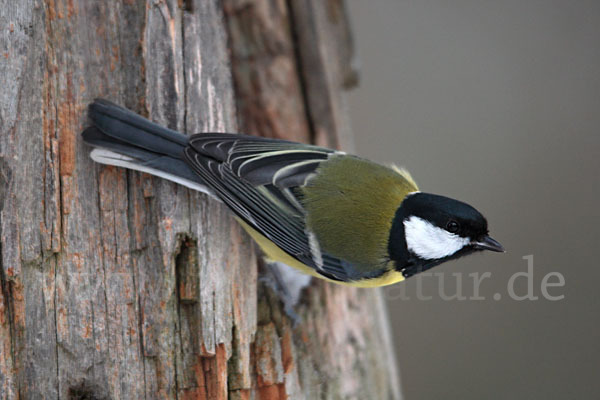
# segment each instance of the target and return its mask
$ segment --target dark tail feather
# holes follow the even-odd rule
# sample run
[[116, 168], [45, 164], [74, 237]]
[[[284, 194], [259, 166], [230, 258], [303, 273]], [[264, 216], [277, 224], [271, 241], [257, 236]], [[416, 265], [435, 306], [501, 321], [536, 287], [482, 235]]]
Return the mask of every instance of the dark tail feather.
[[189, 141], [187, 136], [172, 130], [159, 126], [132, 112], [108, 101], [99, 99], [90, 105], [89, 114], [95, 126], [87, 128], [82, 134], [84, 141], [95, 148], [90, 155], [97, 162], [136, 170], [152, 174], [178, 183], [199, 191], [211, 194], [197, 174], [191, 169], [183, 159], [183, 151]]
[[104, 99], [96, 99], [89, 107], [89, 115], [95, 126], [105, 134], [113, 138], [137, 147], [157, 153], [168, 155], [175, 158], [179, 158], [183, 156], [182, 152], [184, 147], [187, 146], [189, 140], [187, 136], [154, 123], [133, 112]]

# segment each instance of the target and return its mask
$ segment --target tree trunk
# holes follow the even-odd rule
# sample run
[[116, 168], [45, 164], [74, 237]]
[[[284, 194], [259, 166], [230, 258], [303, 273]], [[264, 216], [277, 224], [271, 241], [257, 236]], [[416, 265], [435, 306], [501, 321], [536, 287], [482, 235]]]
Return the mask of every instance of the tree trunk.
[[338, 287], [324, 282], [312, 282], [297, 308], [302, 322], [293, 327], [275, 294], [257, 280], [257, 250], [224, 207], [200, 194], [148, 175], [94, 164], [78, 134], [87, 124], [86, 107], [96, 97], [106, 97], [171, 128], [190, 133], [204, 131], [243, 132], [348, 147], [350, 137], [343, 90], [356, 80], [347, 20], [342, 0], [139, 0], [110, 1], [66, 0], [0, 0], [0, 133], [1, 284], [0, 301], [0, 398], [46, 398], [351, 399], [398, 399], [400, 395], [381, 291]]

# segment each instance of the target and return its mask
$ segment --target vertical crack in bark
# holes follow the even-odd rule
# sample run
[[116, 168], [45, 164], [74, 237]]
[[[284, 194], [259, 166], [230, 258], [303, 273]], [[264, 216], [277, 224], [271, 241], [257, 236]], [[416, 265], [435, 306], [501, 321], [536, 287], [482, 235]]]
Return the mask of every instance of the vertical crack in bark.
[[[304, 71], [304, 65], [302, 59], [299, 40], [298, 28], [296, 24], [296, 19], [294, 13], [294, 9], [291, 3], [294, 0], [286, 0], [286, 5], [288, 12], [288, 20], [289, 24], [297, 75], [301, 93], [305, 116], [309, 131], [310, 139], [312, 143], [316, 142], [317, 135], [314, 121], [311, 114], [310, 107], [310, 102], [308, 96], [308, 86], [304, 74], [301, 72]], [[307, 2], [307, 6], [310, 7], [310, 2]]]
[[[186, 242], [188, 238], [184, 236], [177, 237], [178, 245], [178, 251], [175, 256], [175, 285], [176, 307], [177, 318], [175, 320], [175, 334], [178, 335], [180, 348], [181, 366], [178, 363], [177, 353], [174, 358], [174, 371], [175, 397], [179, 398], [180, 385], [179, 381], [184, 379], [181, 376], [180, 370], [183, 366], [184, 362], [184, 357], [182, 331], [183, 327], [181, 315], [181, 287], [182, 283], [181, 270], [184, 266], [187, 248]], [[187, 132], [187, 94], [186, 53], [185, 16], [186, 10], [190, 5], [187, 0], [181, 6], [180, 16], [181, 20], [180, 24], [181, 46], [182, 78], [183, 108], [182, 132]], [[189, 190], [187, 190], [188, 206], [188, 211], [190, 202]]]
[[141, 298], [136, 291], [138, 307], [138, 326], [140, 349], [140, 358], [142, 365], [144, 381], [144, 399], [147, 399], [147, 385], [146, 370], [144, 350], [143, 342], [144, 338], [143, 333], [143, 318]]
[[[134, 250], [131, 254], [131, 264], [134, 290], [137, 301], [138, 334], [140, 358], [142, 368], [144, 400], [148, 398], [148, 388], [146, 364], [144, 350], [143, 311], [139, 287], [140, 283], [137, 268], [138, 263], [133, 261], [133, 257], [139, 257], [137, 249], [132, 244]], [[148, 26], [148, 12], [150, 5], [147, 1], [144, 10], [144, 14], [143, 21], [140, 27], [140, 37], [139, 41], [140, 51], [140, 92], [144, 95], [139, 99], [140, 107], [139, 112], [143, 115], [149, 116], [149, 112], [148, 103], [146, 99], [147, 94], [147, 69], [146, 65], [147, 61], [147, 39], [146, 34]], [[128, 214], [127, 218], [131, 244], [135, 243], [136, 231], [133, 227], [133, 222], [135, 218], [134, 202], [129, 202], [130, 198], [135, 200], [135, 198], [131, 193], [132, 187], [130, 177], [136, 172], [130, 171], [127, 175]]]
[[192, 7], [191, 0], [185, 0], [184, 7], [181, 13], [181, 48], [182, 53], [181, 55], [183, 71], [182, 83], [183, 87], [183, 122], [182, 131], [187, 134], [188, 92], [187, 78], [186, 69], [186, 53], [185, 16], [185, 12], [191, 12]]
[[[181, 310], [181, 291], [180, 286], [182, 281], [181, 272], [182, 265], [181, 264], [182, 260], [181, 258], [184, 251], [183, 246], [184, 248], [185, 237], [178, 237], [178, 249], [175, 255], [175, 286], [176, 308], [177, 317], [176, 322], [175, 331], [179, 338], [180, 355], [183, 359], [184, 354], [183, 347], [182, 329]], [[179, 369], [180, 367], [177, 362], [178, 358], [176, 354], [174, 358], [175, 388], [175, 394], [176, 398], [179, 398]]]
[[[9, 284], [6, 277], [4, 268], [2, 254], [3, 256], [3, 244], [0, 240], [0, 287], [4, 301], [5, 311], [7, 320], [9, 324], [9, 331], [11, 347], [10, 352], [11, 350], [12, 365], [14, 370], [16, 370], [16, 358], [15, 349], [16, 345], [15, 330], [13, 314], [14, 313]], [[20, 385], [19, 386], [18, 392], [20, 395]], [[1, 218], [1, 212], [0, 217]]]
[[58, 257], [58, 253], [54, 253], [52, 256], [54, 264], [54, 286], [53, 307], [54, 311], [53, 315], [54, 319], [55, 339], [55, 348], [56, 370], [56, 378], [57, 392], [60, 399], [60, 365], [59, 361], [58, 336], [58, 322], [57, 299], [57, 284], [58, 264], [59, 266]]
[[199, 324], [197, 313], [199, 291], [198, 284], [198, 259], [197, 255], [198, 247], [197, 241], [186, 234], [179, 234], [177, 238], [178, 244], [178, 249], [175, 255], [175, 277], [176, 307], [178, 327], [176, 331], [178, 335], [181, 365], [177, 365], [177, 356], [175, 364], [176, 392], [178, 397], [181, 392], [185, 394], [188, 389], [196, 389], [201, 386], [195, 374], [189, 372], [196, 369], [200, 359], [196, 356], [199, 352], [197, 345], [199, 340], [197, 328]]
[[[175, 388], [174, 391], [175, 395], [175, 399], [179, 399], [179, 369], [180, 367], [178, 361], [178, 357], [176, 353], [173, 358], [174, 380], [174, 384]], [[181, 344], [181, 321], [179, 301], [177, 301], [176, 308], [177, 315], [177, 319], [175, 319], [175, 335], [179, 335], [179, 341]], [[175, 345], [175, 352], [177, 352], [177, 345]], [[178, 291], [176, 287], [176, 292]], [[179, 329], [177, 328], [179, 324]]]
[[177, 291], [178, 300], [183, 304], [197, 304], [198, 285], [194, 280], [197, 276], [198, 265], [197, 252], [197, 241], [193, 239], [186, 234], [180, 234], [178, 239], [179, 243], [179, 250], [176, 255], [175, 262], [175, 266], [177, 274], [176, 278], [178, 286]]
[[[107, 293], [106, 288], [106, 266], [104, 253], [103, 251], [101, 255], [101, 259], [103, 278], [102, 276], [103, 281], [102, 288], [103, 292], [104, 308], [105, 312], [104, 314], [105, 332], [107, 344], [107, 348], [110, 349], [109, 341], [110, 333], [108, 310], [109, 309]], [[100, 180], [98, 172], [100, 168], [107, 168], [102, 166], [94, 166], [95, 168], [94, 174], [97, 191], [96, 192], [97, 195], [96, 202], [98, 209], [99, 227], [101, 231], [103, 228], [101, 224], [102, 218], [102, 208], [100, 188]], [[104, 247], [104, 242], [103, 235], [99, 235], [101, 249], [105, 248]], [[95, 343], [95, 329], [91, 329], [94, 333], [94, 345]], [[92, 316], [92, 327], [94, 327], [94, 320]]]
[[[55, 157], [58, 153], [58, 147], [54, 153], [54, 147], [58, 142], [58, 133], [56, 123], [56, 117], [58, 113], [58, 104], [54, 101], [56, 97], [56, 77], [54, 68], [56, 64], [56, 51], [54, 47], [55, 36], [50, 17], [50, 4], [44, 2], [43, 13], [45, 36], [45, 71], [49, 78], [44, 87], [47, 92], [43, 95], [42, 103], [44, 119], [49, 118], [48, 113], [53, 113], [52, 123], [43, 122], [44, 134], [48, 141], [48, 157], [44, 157], [44, 182], [43, 221], [51, 226], [45, 226], [46, 232], [50, 231], [50, 237], [48, 243], [52, 252], [47, 262], [54, 268], [53, 285], [54, 292], [52, 297], [53, 309], [54, 338], [55, 344], [54, 350], [56, 374], [56, 392], [60, 398], [60, 368], [58, 322], [58, 294], [57, 285], [60, 248], [64, 242], [63, 231], [63, 211], [62, 182], [60, 174], [60, 157]], [[46, 179], [47, 165], [46, 160], [50, 159], [50, 167], [53, 171], [53, 184], [51, 196], [55, 199], [56, 214], [52, 215], [53, 221], [49, 221], [46, 208], [47, 192], [48, 188]], [[41, 245], [42, 261], [47, 250], [43, 244]], [[53, 224], [60, 224], [57, 229]], [[57, 247], [53, 244], [58, 241]]]
[[[49, 116], [52, 101], [55, 97], [55, 77], [53, 68], [55, 55], [55, 51], [53, 43], [50, 39], [53, 35], [50, 21], [46, 18], [45, 22], [46, 26], [46, 50], [45, 65], [47, 76], [50, 77], [44, 84], [45, 93], [42, 101], [43, 105], [43, 122], [44, 136], [48, 142], [47, 155], [44, 159], [44, 201], [42, 202], [44, 215], [44, 222], [50, 224], [50, 248], [55, 251], [59, 251], [59, 248], [54, 249], [54, 242], [57, 241], [59, 247], [61, 242], [62, 230], [61, 226], [57, 227], [52, 225], [62, 223], [62, 218], [60, 198], [60, 176], [58, 164], [58, 156], [58, 141], [56, 135], [56, 117], [57, 107], [55, 103], [54, 108], [54, 115]], [[54, 207], [57, 208], [52, 216], [54, 221], [49, 222], [46, 212], [47, 203], [46, 198], [48, 188], [47, 185], [46, 166], [49, 158], [49, 166], [52, 170], [52, 189], [53, 193], [50, 194], [55, 202]], [[46, 231], [48, 231], [48, 225], [46, 225]]]
[[[6, 319], [9, 324], [9, 331], [11, 346], [10, 350], [13, 368], [15, 368], [16, 361], [15, 356], [15, 329], [14, 325], [12, 300], [10, 296], [9, 282], [7, 280], [5, 273], [3, 261], [3, 243], [0, 239], [0, 288], [3, 297]], [[2, 225], [2, 221], [4, 202], [9, 191], [9, 186], [12, 180], [12, 172], [8, 164], [3, 157], [0, 157], [0, 228]]]
[[[139, 280], [137, 271], [138, 259], [142, 255], [142, 251], [135, 246], [135, 242], [136, 232], [133, 226], [135, 218], [134, 203], [136, 197], [131, 194], [134, 186], [133, 183], [134, 179], [130, 179], [138, 172], [132, 171], [126, 171], [127, 203], [127, 220], [130, 242], [130, 264], [133, 287], [135, 299], [134, 301], [137, 305], [137, 327], [139, 347], [139, 353], [142, 370], [143, 379], [144, 399], [147, 399], [147, 388], [146, 367], [144, 345], [143, 316], [141, 297], [139, 294]], [[105, 300], [107, 303], [106, 294], [106, 286], [105, 289]], [[106, 308], [108, 311], [108, 304]], [[134, 201], [130, 201], [132, 198]]]

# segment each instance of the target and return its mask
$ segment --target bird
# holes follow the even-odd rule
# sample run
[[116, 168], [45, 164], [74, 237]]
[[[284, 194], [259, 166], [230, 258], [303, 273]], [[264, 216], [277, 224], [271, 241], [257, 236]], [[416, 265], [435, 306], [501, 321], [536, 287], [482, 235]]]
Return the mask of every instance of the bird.
[[83, 141], [93, 147], [90, 156], [96, 162], [148, 173], [207, 194], [226, 205], [243, 228], [261, 249], [266, 259], [285, 264], [307, 274], [333, 283], [358, 287], [376, 287], [394, 284], [445, 262], [480, 251], [505, 252], [503, 246], [489, 235], [487, 219], [471, 205], [448, 197], [420, 191], [408, 171], [394, 166], [387, 166], [338, 150], [284, 140], [232, 133], [201, 133], [188, 135], [166, 128], [114, 103], [104, 99], [96, 99], [87, 110], [92, 124], [82, 132]]

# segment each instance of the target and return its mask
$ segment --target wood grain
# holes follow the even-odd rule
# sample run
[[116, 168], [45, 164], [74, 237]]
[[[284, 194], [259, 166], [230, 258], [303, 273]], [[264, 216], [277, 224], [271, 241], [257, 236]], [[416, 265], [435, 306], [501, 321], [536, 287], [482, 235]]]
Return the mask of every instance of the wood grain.
[[187, 132], [237, 132], [348, 147], [350, 133], [343, 92], [353, 81], [352, 48], [343, 2], [307, 0], [129, 0], [106, 2], [79, 0], [0, 0], [0, 75], [4, 80], [0, 99], [0, 398], [191, 399], [384, 399], [401, 397], [380, 291], [342, 288], [316, 281], [305, 292], [298, 310], [302, 322], [293, 328], [276, 295], [258, 280], [256, 249], [225, 208], [205, 196], [147, 175], [92, 163], [78, 133], [87, 125], [86, 106], [96, 97], [106, 97], [171, 128]]

